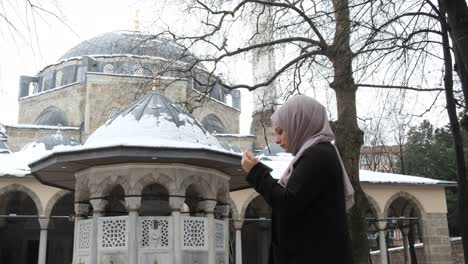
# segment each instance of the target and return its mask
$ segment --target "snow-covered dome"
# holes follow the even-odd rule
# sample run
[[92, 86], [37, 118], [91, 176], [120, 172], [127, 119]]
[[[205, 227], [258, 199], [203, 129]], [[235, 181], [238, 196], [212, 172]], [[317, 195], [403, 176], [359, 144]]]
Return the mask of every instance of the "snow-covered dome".
[[206, 130], [203, 125], [193, 118], [190, 114], [186, 113], [173, 104], [169, 99], [155, 91], [150, 91], [147, 95], [140, 99], [119, 115], [109, 120], [95, 131], [87, 140], [85, 147], [126, 145], [160, 147], [193, 148], [206, 148], [223, 149], [217, 139]]
[[159, 57], [171, 60], [181, 60], [187, 62], [194, 58], [193, 56], [174, 42], [169, 39], [146, 33], [137, 31], [115, 31], [113, 32], [106, 33], [82, 42], [64, 54], [58, 61], [65, 60], [70, 58], [77, 57], [103, 55], [131, 55], [142, 56]]
[[41, 152], [51, 150], [57, 147], [65, 146], [69, 147], [70, 146], [77, 146], [81, 144], [72, 137], [67, 136], [62, 134], [63, 133], [59, 130], [55, 133], [51, 134], [40, 137], [29, 143], [22, 148], [21, 152]]

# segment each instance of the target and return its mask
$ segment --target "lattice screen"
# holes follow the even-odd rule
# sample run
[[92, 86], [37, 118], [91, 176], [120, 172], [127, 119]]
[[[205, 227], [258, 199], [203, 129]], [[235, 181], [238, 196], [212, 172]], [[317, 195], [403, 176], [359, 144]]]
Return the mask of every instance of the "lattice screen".
[[[172, 240], [171, 235], [172, 226], [170, 217], [141, 217], [139, 220], [139, 239], [141, 248], [148, 248], [169, 249], [171, 245], [170, 241]], [[157, 221], [158, 229], [153, 231], [154, 221]]]
[[207, 227], [207, 219], [198, 217], [182, 217], [183, 229], [183, 249], [195, 250], [200, 249], [206, 250], [208, 245], [207, 244], [208, 237], [207, 236], [208, 232]]
[[123, 216], [125, 217], [119, 216], [121, 217], [105, 217], [99, 218], [99, 244], [100, 248], [117, 249], [122, 249], [127, 247], [128, 235], [128, 216]]
[[92, 233], [92, 220], [80, 220], [78, 224], [78, 249], [89, 249], [91, 245]]
[[215, 220], [215, 248], [218, 250], [224, 250], [225, 248], [225, 224], [224, 222], [219, 220]]

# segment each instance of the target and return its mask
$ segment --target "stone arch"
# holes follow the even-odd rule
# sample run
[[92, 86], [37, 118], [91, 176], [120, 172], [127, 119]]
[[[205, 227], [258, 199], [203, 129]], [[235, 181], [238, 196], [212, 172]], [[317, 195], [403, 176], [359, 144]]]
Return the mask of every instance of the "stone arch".
[[175, 190], [175, 183], [173, 179], [172, 179], [168, 176], [164, 174], [155, 175], [153, 174], [146, 174], [146, 175], [142, 177], [135, 183], [134, 188], [132, 188], [132, 194], [141, 195], [142, 192], [145, 187], [154, 184], [158, 184], [165, 188], [168, 192], [170, 194], [171, 194], [176, 191]]
[[54, 205], [63, 197], [68, 194], [69, 194], [73, 193], [67, 190], [60, 190], [53, 195], [47, 204], [45, 211], [45, 216], [48, 217], [51, 215]]
[[97, 185], [96, 183], [97, 187], [92, 189], [92, 198], [100, 197], [104, 197], [108, 195], [116, 186], [121, 186], [124, 191], [124, 195], [127, 195], [130, 188], [128, 181], [125, 176], [110, 176], [103, 178]]
[[18, 191], [26, 193], [33, 201], [36, 206], [39, 217], [44, 215], [44, 210], [42, 206], [42, 204], [37, 194], [29, 188], [23, 185], [15, 183], [12, 184], [7, 186], [6, 186], [1, 189], [0, 190], [0, 197], [11, 192]]
[[204, 195], [205, 197], [202, 198], [212, 198], [216, 197], [209, 183], [204, 179], [200, 176], [196, 175], [191, 175], [193, 176], [186, 177], [181, 183], [178, 191], [183, 194], [185, 194], [188, 187], [192, 185], [197, 186]]
[[373, 212], [376, 217], [379, 218], [383, 218], [384, 216], [384, 215], [377, 201], [370, 195], [366, 194], [366, 197], [369, 203], [370, 208]]
[[79, 177], [77, 180], [76, 184], [75, 193], [75, 202], [84, 202], [89, 201], [89, 200], [91, 197], [91, 188], [89, 185], [89, 179], [86, 177]]
[[229, 204], [230, 203], [229, 188], [226, 183], [219, 182], [219, 183], [216, 187], [217, 192], [216, 195], [216, 199], [218, 202], [219, 203]]
[[230, 209], [232, 213], [232, 217], [234, 220], [239, 219], [240, 219], [239, 211], [238, 210], [237, 206], [230, 196], [229, 195], [229, 199]]
[[36, 118], [33, 122], [33, 124], [38, 125], [44, 125], [57, 126], [59, 125], [64, 126], [68, 126], [69, 124], [68, 118], [65, 112], [60, 108], [56, 106], [52, 105], [51, 105], [42, 110], [42, 111]]
[[424, 213], [425, 209], [421, 202], [414, 196], [408, 192], [400, 191], [391, 196], [387, 201], [384, 208], [383, 215], [385, 217], [388, 215], [389, 209], [393, 202], [399, 198], [403, 198], [414, 204], [417, 209], [418, 209], [419, 213], [420, 214]]
[[204, 117], [203, 118], [201, 122], [206, 129], [211, 133], [215, 133], [214, 132], [222, 134], [223, 133], [229, 133], [228, 129], [225, 124], [227, 124], [226, 120], [221, 120], [224, 119], [222, 115], [218, 115], [213, 113], [209, 113]]
[[249, 204], [256, 198], [260, 195], [255, 191], [253, 191], [248, 197], [245, 201], [240, 212], [240, 219], [246, 218], [245, 217], [245, 213]]

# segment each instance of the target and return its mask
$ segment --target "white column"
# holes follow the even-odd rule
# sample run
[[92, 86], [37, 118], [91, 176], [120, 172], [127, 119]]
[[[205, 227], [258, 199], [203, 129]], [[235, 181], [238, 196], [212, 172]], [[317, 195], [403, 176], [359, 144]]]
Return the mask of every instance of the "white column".
[[377, 225], [379, 232], [379, 237], [380, 257], [380, 263], [383, 264], [388, 264], [387, 252], [386, 237], [386, 220], [379, 220], [377, 221]]
[[73, 259], [72, 263], [77, 263], [78, 242], [79, 236], [79, 232], [78, 225], [80, 221], [81, 220], [86, 218], [89, 212], [89, 204], [85, 203], [81, 203], [77, 202], [74, 206], [75, 215], [74, 220], [74, 236], [73, 255]]
[[138, 211], [140, 207], [141, 203], [141, 197], [126, 197], [125, 199], [128, 212], [129, 219], [128, 242], [128, 264], [138, 264], [138, 218], [139, 214]]
[[171, 215], [172, 215], [173, 223], [173, 264], [182, 264], [183, 259], [182, 256], [182, 245], [183, 235], [181, 231], [182, 226], [181, 223], [180, 212], [184, 204], [184, 197], [170, 197], [169, 200], [170, 206], [172, 210]]
[[403, 238], [404, 252], [404, 256], [405, 264], [411, 264], [411, 257], [410, 253], [408, 237], [409, 229], [408, 223], [400, 229], [402, 233]]
[[224, 234], [224, 242], [225, 248], [224, 253], [224, 263], [229, 263], [229, 255], [230, 253], [229, 240], [230, 242], [229, 237], [230, 233], [229, 232], [229, 219], [230, 205], [228, 204], [224, 205], [218, 205], [219, 210], [224, 222], [225, 227]]
[[206, 201], [201, 201], [199, 204], [205, 213], [208, 221], [208, 231], [207, 229], [208, 237], [208, 264], [216, 264], [215, 233], [214, 211], [214, 210], [216, 206], [217, 202], [216, 200], [204, 200]]
[[92, 234], [91, 246], [90, 257], [90, 262], [91, 264], [95, 264], [99, 263], [98, 258], [98, 233], [99, 229], [98, 224], [99, 224], [98, 219], [102, 216], [106, 206], [107, 202], [108, 201], [101, 198], [97, 198], [99, 199], [91, 199], [90, 202], [93, 208], [92, 227], [93, 225]]
[[49, 222], [49, 218], [39, 218], [40, 230], [39, 252], [38, 260], [38, 264], [46, 264], [47, 243], [47, 232]]
[[236, 238], [235, 242], [236, 244], [236, 254], [235, 258], [236, 264], [242, 264], [242, 242], [241, 233], [243, 221], [234, 221], [235, 234]]

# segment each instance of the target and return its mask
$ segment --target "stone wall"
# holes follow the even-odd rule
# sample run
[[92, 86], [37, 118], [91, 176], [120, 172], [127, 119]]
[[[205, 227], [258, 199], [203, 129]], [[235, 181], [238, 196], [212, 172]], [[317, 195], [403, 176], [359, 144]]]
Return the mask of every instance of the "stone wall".
[[20, 99], [19, 101], [18, 124], [32, 124], [39, 114], [49, 106], [55, 106], [64, 111], [67, 116], [69, 122], [68, 126], [79, 127], [84, 120], [85, 98], [85, 86], [81, 83], [76, 83], [71, 85], [65, 86]]
[[90, 134], [109, 119], [125, 109], [133, 102], [145, 95], [151, 88], [151, 78], [145, 78], [129, 77], [92, 73], [87, 73], [86, 92], [86, 97], [85, 120], [84, 133], [86, 138]]
[[463, 261], [465, 260], [463, 250], [463, 244], [461, 238], [453, 238], [455, 239], [451, 239], [452, 256], [452, 260], [454, 264], [462, 264], [466, 263]]
[[447, 264], [451, 263], [450, 260], [451, 252], [448, 229], [447, 216], [445, 213], [425, 213], [422, 217], [422, 229], [425, 255], [427, 264]]
[[[464, 264], [463, 248], [462, 242], [460, 238], [450, 239], [451, 249], [451, 260], [453, 264]], [[404, 256], [402, 247], [397, 247], [389, 250], [389, 264], [404, 264]], [[424, 252], [423, 245], [419, 244], [420, 245], [415, 245], [415, 249], [417, 257], [418, 264], [424, 264], [425, 255]], [[375, 253], [371, 253], [372, 264], [376, 264], [380, 263], [380, 254], [377, 250]]]
[[[7, 132], [8, 138], [7, 142], [9, 146], [11, 151], [15, 152], [20, 150], [27, 144], [31, 142], [35, 139], [39, 137], [55, 133], [57, 131], [57, 127], [31, 126], [20, 126], [22, 125], [14, 126], [15, 125], [9, 126], [5, 126]], [[61, 132], [65, 135], [72, 137], [79, 142], [84, 143], [81, 139], [81, 131], [77, 128], [61, 128]]]
[[239, 123], [240, 111], [221, 102], [214, 100], [207, 99], [203, 101], [202, 105], [195, 103], [196, 99], [202, 99], [200, 93], [191, 92], [188, 99], [193, 105], [198, 107], [194, 108], [192, 113], [195, 118], [200, 121], [209, 114], [213, 114], [218, 117], [223, 124], [226, 128], [228, 133], [236, 134], [239, 133]]

